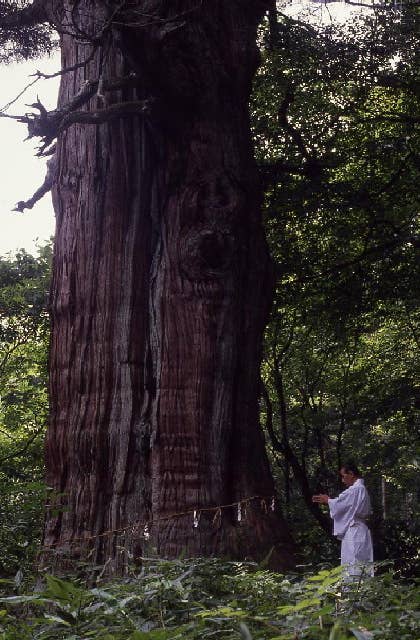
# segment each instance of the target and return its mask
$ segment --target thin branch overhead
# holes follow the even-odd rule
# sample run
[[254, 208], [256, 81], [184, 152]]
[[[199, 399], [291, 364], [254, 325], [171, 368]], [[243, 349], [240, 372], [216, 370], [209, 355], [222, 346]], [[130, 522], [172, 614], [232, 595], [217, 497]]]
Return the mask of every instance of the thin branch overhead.
[[47, 193], [51, 190], [56, 176], [56, 167], [55, 144], [54, 146], [54, 155], [48, 160], [47, 165], [47, 172], [43, 184], [39, 187], [31, 198], [26, 201], [19, 201], [13, 211], [22, 212], [26, 209], [32, 209], [35, 204]]
[[31, 87], [36, 83], [38, 82], [41, 76], [40, 76], [38, 77], [37, 77], [29, 83], [22, 89], [18, 95], [5, 105], [2, 107], [0, 107], [0, 114], [4, 114], [11, 106], [17, 102], [22, 95]]

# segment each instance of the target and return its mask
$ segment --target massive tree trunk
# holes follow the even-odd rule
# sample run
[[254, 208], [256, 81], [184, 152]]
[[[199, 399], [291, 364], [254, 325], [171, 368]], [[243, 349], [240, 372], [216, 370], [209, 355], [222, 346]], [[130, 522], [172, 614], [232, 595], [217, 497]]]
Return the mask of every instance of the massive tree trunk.
[[[51, 396], [51, 419], [46, 448], [48, 482], [57, 494], [46, 522], [44, 543], [61, 554], [104, 562], [118, 572], [129, 558], [142, 556], [149, 545], [163, 556], [219, 554], [234, 557], [262, 557], [274, 546], [277, 564], [289, 565], [291, 544], [279, 511], [268, 508], [274, 489], [258, 419], [259, 370], [262, 336], [272, 295], [270, 263], [261, 223], [259, 191], [250, 135], [248, 101], [252, 78], [257, 65], [256, 31], [265, 3], [243, 0], [201, 2], [152, 0], [131, 2], [111, 19], [103, 2], [89, 0], [65, 3], [61, 19], [67, 26], [61, 35], [62, 67], [71, 67], [92, 53], [92, 44], [81, 44], [81, 38], [102, 35], [90, 63], [62, 76], [59, 105], [67, 104], [86, 80], [109, 79], [136, 74], [139, 87], [106, 94], [107, 105], [152, 98], [150, 115], [128, 115], [102, 124], [73, 125], [58, 136], [58, 171], [53, 195], [57, 221], [52, 291]], [[104, 105], [97, 96], [84, 108], [92, 111]]]

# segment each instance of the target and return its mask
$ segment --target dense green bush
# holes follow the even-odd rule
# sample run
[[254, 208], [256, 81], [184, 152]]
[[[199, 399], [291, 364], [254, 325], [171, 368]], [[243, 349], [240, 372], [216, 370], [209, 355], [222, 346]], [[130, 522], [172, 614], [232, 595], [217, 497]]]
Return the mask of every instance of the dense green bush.
[[25, 570], [31, 566], [39, 545], [43, 518], [43, 508], [46, 492], [45, 485], [41, 482], [15, 482], [8, 484], [2, 481], [0, 476], [0, 576], [7, 576], [15, 574], [20, 570]]
[[0, 259], [0, 576], [14, 575], [21, 568], [26, 569], [32, 560], [39, 543], [45, 493], [43, 462], [43, 442], [48, 409], [47, 390], [47, 358], [49, 325], [47, 305], [51, 256], [51, 245], [40, 247], [39, 257], [35, 257], [22, 250], [15, 255]]
[[362, 580], [350, 585], [342, 585], [340, 568], [289, 576], [273, 573], [253, 564], [224, 562], [219, 560], [197, 559], [173, 561], [145, 560], [142, 572], [124, 580], [103, 584], [99, 580], [83, 581], [79, 579], [67, 580], [50, 575], [43, 577], [43, 588], [0, 598], [0, 640], [86, 640], [93, 638], [104, 640], [161, 640], [183, 638], [193, 640], [210, 638], [292, 640], [334, 640], [413, 639], [419, 620], [416, 606], [420, 593], [414, 583], [401, 583], [389, 572], [377, 578]]

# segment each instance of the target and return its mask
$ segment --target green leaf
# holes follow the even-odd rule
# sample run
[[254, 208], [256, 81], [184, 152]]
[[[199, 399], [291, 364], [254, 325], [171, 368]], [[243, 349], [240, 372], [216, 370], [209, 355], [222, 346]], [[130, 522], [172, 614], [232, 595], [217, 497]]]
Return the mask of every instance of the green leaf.
[[71, 627], [71, 624], [62, 618], [56, 615], [45, 613], [44, 616], [48, 621], [58, 623], [65, 626], [70, 627]]
[[25, 595], [20, 595], [18, 596], [12, 596], [2, 597], [0, 598], [0, 602], [2, 602], [10, 604], [19, 604], [39, 601], [41, 596], [37, 595], [31, 595], [33, 596]]
[[173, 636], [173, 631], [162, 629], [158, 629], [149, 632], [135, 631], [128, 637], [128, 640], [170, 640]]
[[79, 588], [74, 586], [71, 582], [65, 581], [55, 576], [49, 575], [46, 576], [47, 588], [46, 593], [60, 600], [67, 602], [72, 602], [77, 596], [79, 599], [83, 592]]
[[343, 624], [339, 621], [334, 624], [334, 625], [329, 635], [328, 640], [347, 640], [347, 634], [345, 634], [342, 625]]
[[333, 613], [335, 610], [335, 605], [333, 604], [329, 605], [326, 605], [317, 611], [317, 615], [321, 616], [323, 615], [327, 615]]
[[357, 628], [350, 628], [351, 633], [355, 636], [357, 640], [370, 640], [374, 637], [373, 633], [365, 629]]
[[298, 612], [310, 607], [317, 607], [322, 601], [318, 598], [308, 598], [298, 602], [294, 605], [288, 605], [280, 607], [277, 610], [279, 614], [283, 615], [287, 615], [290, 613]]

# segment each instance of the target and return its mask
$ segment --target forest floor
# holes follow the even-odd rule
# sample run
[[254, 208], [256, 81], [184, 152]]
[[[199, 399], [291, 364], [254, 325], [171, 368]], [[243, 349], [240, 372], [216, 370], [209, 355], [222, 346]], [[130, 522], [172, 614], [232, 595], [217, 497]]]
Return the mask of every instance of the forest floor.
[[373, 578], [364, 578], [350, 584], [343, 583], [340, 569], [302, 567], [302, 573], [290, 575], [275, 573], [253, 563], [226, 562], [215, 559], [201, 559], [168, 561], [145, 559], [142, 567], [123, 579], [104, 582], [99, 568], [87, 578], [74, 576], [66, 578], [42, 574], [25, 577], [20, 574], [13, 580], [0, 580], [0, 640], [182, 640], [214, 639], [273, 640], [396, 640], [414, 639], [420, 627], [419, 601], [420, 595], [418, 581], [401, 579], [389, 566], [377, 567], [379, 575]]

